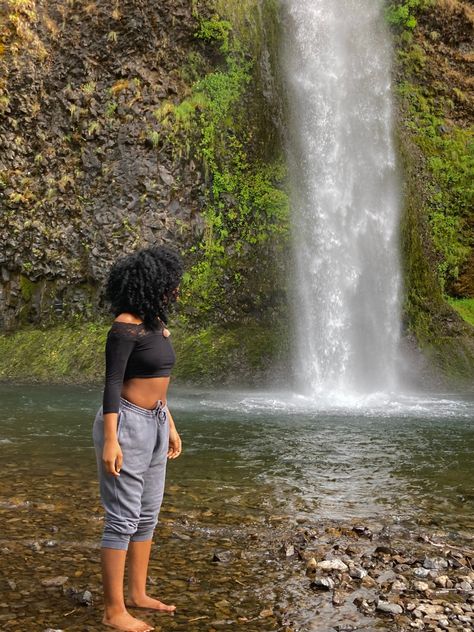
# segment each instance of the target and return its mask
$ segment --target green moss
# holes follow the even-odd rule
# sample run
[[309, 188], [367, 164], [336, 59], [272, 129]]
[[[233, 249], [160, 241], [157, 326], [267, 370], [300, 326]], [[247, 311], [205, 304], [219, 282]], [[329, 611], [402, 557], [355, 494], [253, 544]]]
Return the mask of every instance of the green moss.
[[[232, 3], [218, 2], [215, 6], [225, 13], [224, 17], [216, 12], [211, 19], [201, 20], [197, 37], [216, 47], [219, 54], [217, 67], [192, 83], [188, 97], [179, 103], [165, 102], [153, 113], [166, 133], [162, 141], [171, 145], [176, 160], [193, 158], [202, 165], [207, 186], [201, 212], [205, 222], [202, 239], [194, 245], [189, 269], [183, 280], [183, 309], [191, 320], [222, 322], [242, 318], [242, 312], [262, 312], [269, 303], [276, 284], [275, 274], [271, 279], [270, 263], [276, 250], [281, 249], [288, 238], [289, 202], [283, 186], [286, 175], [286, 168], [281, 148], [276, 149], [269, 161], [260, 149], [269, 143], [257, 143], [259, 137], [268, 138], [268, 122], [254, 115], [264, 106], [256, 84], [257, 71], [255, 50], [262, 34], [249, 38], [249, 30], [258, 33], [257, 8], [256, 0], [245, 0], [245, 11]], [[184, 76], [194, 74], [194, 58], [191, 70], [183, 72]]]
[[68, 323], [45, 329], [26, 327], [11, 334], [0, 335], [0, 379], [25, 379], [45, 381], [80, 380], [96, 379], [103, 374], [101, 354], [104, 346], [107, 324], [85, 323], [72, 325]]
[[[45, 329], [26, 327], [11, 334], [0, 335], [0, 379], [45, 382], [102, 381], [104, 374], [104, 348], [109, 322], [71, 322]], [[264, 323], [226, 327], [212, 324], [196, 331], [190, 331], [181, 319], [177, 319], [172, 327], [173, 345], [176, 351], [177, 359], [172, 379], [203, 384], [231, 380], [244, 384], [254, 383], [256, 379], [271, 367], [280, 347], [281, 331]]]
[[404, 103], [406, 117], [405, 124], [413, 140], [421, 149], [426, 160], [426, 166], [432, 177], [426, 200], [426, 209], [431, 228], [432, 241], [440, 257], [438, 264], [438, 278], [443, 291], [449, 291], [450, 284], [458, 278], [460, 268], [470, 255], [471, 249], [471, 240], [469, 226], [473, 218], [474, 198], [474, 151], [473, 128], [461, 129], [447, 124], [442, 108], [447, 106], [441, 99], [431, 96], [427, 90], [408, 81], [404, 81], [397, 86], [399, 94]]
[[403, 0], [389, 4], [397, 49], [397, 84], [399, 154], [402, 160], [404, 180], [404, 207], [401, 225], [402, 258], [404, 269], [404, 331], [411, 334], [425, 354], [440, 370], [446, 381], [454, 386], [465, 379], [471, 381], [474, 374], [474, 331], [464, 311], [462, 320], [457, 302], [448, 297], [461, 268], [469, 256], [472, 245], [472, 237], [469, 227], [473, 220], [473, 144], [472, 127], [462, 127], [453, 123], [451, 115], [454, 104], [440, 94], [449, 92], [442, 82], [434, 82], [430, 46], [424, 46], [424, 34], [412, 33], [417, 21], [408, 22], [410, 15], [429, 20], [428, 15], [422, 16], [422, 11], [437, 11], [436, 2], [407, 2]]
[[416, 15], [419, 11], [424, 9], [432, 4], [432, 0], [393, 0], [388, 3], [386, 10], [386, 20], [390, 25], [399, 30], [405, 30], [412, 31], [417, 25]]
[[456, 299], [450, 298], [449, 303], [461, 316], [465, 321], [474, 326], [474, 298], [462, 299]]
[[23, 300], [26, 302], [30, 301], [33, 295], [36, 285], [36, 284], [25, 276], [20, 274], [19, 280], [20, 284], [20, 288]]
[[404, 207], [401, 222], [401, 242], [404, 279], [404, 299], [403, 310], [405, 331], [415, 339], [426, 357], [439, 369], [447, 382], [457, 387], [456, 381], [470, 380], [474, 374], [474, 339], [472, 327], [461, 320], [451, 301], [443, 294], [437, 272], [437, 254], [433, 242], [427, 202], [430, 198], [430, 174], [426, 171], [425, 160], [420, 148], [413, 140], [412, 136], [404, 126], [399, 126], [399, 153], [402, 160], [405, 184]]
[[229, 49], [229, 33], [232, 28], [232, 24], [227, 20], [219, 19], [219, 16], [215, 15], [213, 19], [200, 20], [199, 28], [195, 34], [196, 37], [207, 42], [218, 42], [220, 50], [226, 53]]

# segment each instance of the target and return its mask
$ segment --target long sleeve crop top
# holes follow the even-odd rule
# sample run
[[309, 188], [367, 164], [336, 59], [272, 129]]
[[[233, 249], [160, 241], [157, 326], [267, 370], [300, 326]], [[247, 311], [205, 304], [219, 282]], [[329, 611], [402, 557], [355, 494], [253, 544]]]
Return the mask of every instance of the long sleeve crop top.
[[145, 329], [144, 323], [137, 324], [114, 321], [107, 334], [105, 349], [105, 385], [103, 393], [103, 413], [118, 412], [122, 385], [125, 380], [135, 377], [145, 378], [152, 377], [169, 376], [175, 361], [175, 353], [169, 338], [164, 336], [162, 330], [152, 331]]

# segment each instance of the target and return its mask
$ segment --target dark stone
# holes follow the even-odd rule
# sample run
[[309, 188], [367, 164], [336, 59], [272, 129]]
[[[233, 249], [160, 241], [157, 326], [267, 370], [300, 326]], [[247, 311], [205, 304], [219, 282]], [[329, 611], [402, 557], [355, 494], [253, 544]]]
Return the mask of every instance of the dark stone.
[[232, 552], [228, 550], [222, 549], [216, 549], [213, 554], [212, 562], [226, 563], [229, 562], [232, 558]]

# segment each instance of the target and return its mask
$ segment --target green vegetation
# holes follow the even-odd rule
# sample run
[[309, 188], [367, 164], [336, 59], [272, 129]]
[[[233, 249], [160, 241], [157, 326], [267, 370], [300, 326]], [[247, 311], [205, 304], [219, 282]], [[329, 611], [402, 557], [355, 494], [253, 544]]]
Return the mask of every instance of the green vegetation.
[[196, 37], [207, 42], [215, 42], [220, 43], [220, 50], [225, 53], [229, 52], [230, 47], [229, 44], [229, 35], [232, 29], [232, 25], [230, 21], [226, 20], [222, 20], [216, 15], [213, 19], [207, 20], [201, 20], [199, 29], [195, 32]]
[[55, 381], [70, 381], [77, 380], [84, 381], [101, 378], [103, 372], [102, 357], [107, 326], [95, 323], [78, 323], [74, 322], [56, 326], [51, 329], [41, 329], [36, 327], [26, 326], [12, 334], [0, 336], [1, 359], [0, 364], [0, 379], [13, 379], [17, 378], [44, 381], [50, 381], [53, 375]]
[[426, 164], [432, 176], [427, 199], [427, 213], [430, 223], [433, 243], [440, 256], [438, 267], [438, 278], [443, 291], [448, 291], [450, 283], [458, 278], [460, 266], [465, 262], [471, 251], [472, 241], [468, 227], [474, 205], [474, 142], [471, 128], [463, 129], [448, 125], [443, 114], [443, 101], [430, 95], [424, 88], [406, 81], [399, 84], [398, 88], [399, 94], [404, 101], [409, 117], [405, 124], [411, 132], [413, 139], [420, 148], [426, 158]]
[[[0, 379], [17, 379], [33, 381], [48, 382], [52, 379], [57, 382], [103, 382], [104, 368], [104, 345], [110, 321], [91, 323], [76, 319], [50, 328], [25, 327], [11, 334], [0, 335]], [[192, 334], [177, 320], [171, 327], [177, 362], [172, 379], [205, 384], [221, 382], [238, 374], [242, 384], [251, 382], [271, 366], [276, 354], [281, 351], [279, 342], [283, 337], [278, 329], [257, 324], [230, 326], [209, 325]]]
[[460, 81], [462, 74], [454, 71], [450, 78], [440, 75], [438, 50], [432, 41], [438, 41], [440, 34], [431, 30], [429, 14], [440, 10], [436, 2], [391, 3], [391, 22], [395, 35], [397, 62], [395, 73], [397, 78], [398, 132], [399, 149], [404, 175], [404, 207], [401, 225], [401, 238], [405, 293], [403, 311], [405, 328], [432, 363], [441, 369], [443, 375], [455, 385], [464, 380], [472, 380], [474, 368], [474, 339], [471, 326], [473, 322], [466, 307], [470, 302], [458, 301], [450, 297], [460, 273], [470, 254], [472, 243], [471, 226], [472, 222], [473, 164], [472, 128], [453, 117], [456, 80]]
[[464, 320], [474, 326], [474, 298], [469, 298], [467, 299], [449, 299], [450, 304], [461, 316]]
[[[280, 187], [287, 173], [282, 154], [267, 163], [255, 153], [254, 146], [259, 129], [249, 112], [254, 105], [254, 59], [249, 60], [241, 41], [234, 33], [231, 22], [216, 15], [212, 19], [202, 20], [196, 34], [197, 38], [216, 47], [222, 56], [222, 68], [218, 68], [193, 82], [189, 96], [178, 105], [166, 101], [154, 114], [165, 133], [163, 143], [171, 143], [176, 159], [195, 157], [203, 166], [207, 185], [203, 215], [205, 222], [202, 239], [192, 248], [194, 262], [183, 282], [184, 309], [193, 320], [210, 318], [231, 320], [240, 316], [242, 302], [260, 311], [272, 286], [270, 271], [265, 269], [265, 263], [273, 249], [281, 247], [288, 234], [288, 196]], [[253, 275], [260, 280], [257, 284], [248, 279]]]
[[414, 29], [417, 25], [416, 14], [419, 11], [424, 9], [434, 2], [431, 0], [399, 0], [394, 2], [389, 3], [386, 9], [386, 19], [389, 24], [399, 30], [405, 29], [409, 31]]

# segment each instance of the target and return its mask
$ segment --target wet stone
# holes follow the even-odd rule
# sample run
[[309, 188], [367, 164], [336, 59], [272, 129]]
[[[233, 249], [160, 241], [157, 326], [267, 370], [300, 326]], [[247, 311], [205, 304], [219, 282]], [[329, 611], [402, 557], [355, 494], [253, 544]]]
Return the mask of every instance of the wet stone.
[[287, 558], [295, 555], [295, 548], [293, 544], [287, 544], [289, 545], [285, 545], [281, 548], [281, 552], [283, 556]]
[[222, 549], [216, 549], [213, 554], [212, 561], [215, 562], [221, 563], [225, 563], [229, 562], [232, 558], [232, 552], [228, 550]]
[[421, 578], [425, 578], [429, 576], [430, 572], [428, 569], [424, 568], [416, 568], [413, 572], [413, 574], [417, 577]]
[[445, 569], [449, 567], [448, 561], [443, 558], [439, 557], [435, 557], [431, 558], [426, 556], [423, 562], [423, 568], [428, 569], [440, 570]]
[[60, 587], [64, 585], [68, 580], [68, 576], [56, 576], [54, 577], [45, 579], [41, 581], [42, 586], [47, 587]]
[[92, 594], [89, 590], [78, 590], [74, 588], [70, 588], [65, 591], [65, 594], [75, 602], [82, 606], [90, 607], [93, 603], [93, 599]]
[[423, 592], [429, 590], [429, 584], [425, 582], [421, 581], [414, 581], [413, 584], [413, 588], [418, 591]]
[[328, 577], [319, 577], [314, 579], [311, 583], [311, 587], [317, 589], [330, 590], [334, 588], [335, 584], [334, 580], [332, 578]]
[[394, 615], [403, 613], [403, 608], [398, 604], [397, 604], [379, 599], [376, 603], [376, 609]]
[[334, 559], [330, 560], [323, 560], [317, 563], [317, 567], [323, 570], [327, 570], [329, 571], [334, 570], [341, 571], [345, 571], [349, 570], [348, 566], [343, 562], [339, 559]]

